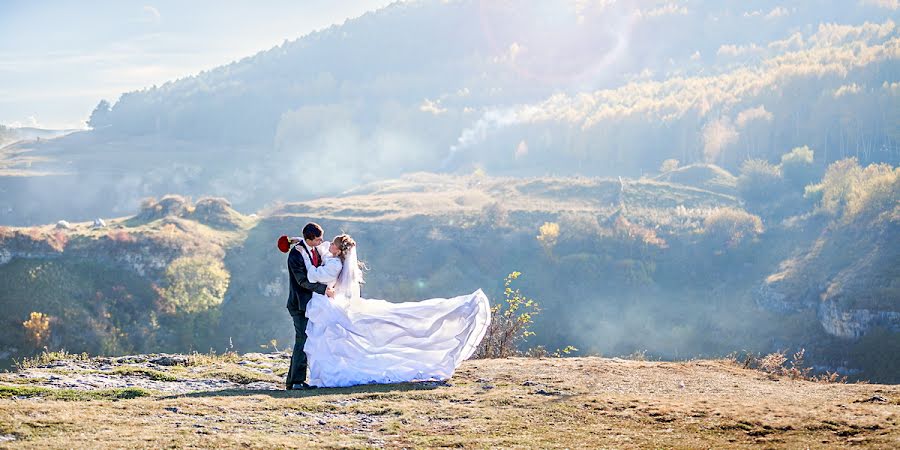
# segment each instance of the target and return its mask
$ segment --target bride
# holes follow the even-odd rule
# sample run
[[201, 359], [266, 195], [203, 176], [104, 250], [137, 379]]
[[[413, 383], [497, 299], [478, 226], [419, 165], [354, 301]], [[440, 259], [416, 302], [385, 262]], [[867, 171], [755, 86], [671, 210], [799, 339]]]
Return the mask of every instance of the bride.
[[448, 380], [460, 363], [471, 356], [484, 336], [490, 320], [490, 309], [487, 297], [480, 289], [474, 293], [447, 299], [437, 298], [416, 302], [394, 303], [382, 300], [360, 298], [360, 284], [363, 280], [355, 242], [349, 235], [343, 234], [334, 238], [329, 247], [329, 256], [318, 268], [312, 264], [307, 253], [302, 251], [310, 282], [329, 284], [328, 296], [314, 293], [306, 309], [306, 315], [309, 320], [304, 350], [309, 360], [310, 385], [325, 387], [342, 387], [362, 384], [393, 383], [417, 380]]

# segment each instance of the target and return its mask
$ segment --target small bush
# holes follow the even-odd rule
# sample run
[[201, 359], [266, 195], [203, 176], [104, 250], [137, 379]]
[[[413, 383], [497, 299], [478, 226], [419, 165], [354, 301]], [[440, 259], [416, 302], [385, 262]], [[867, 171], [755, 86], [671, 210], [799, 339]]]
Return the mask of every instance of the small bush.
[[545, 222], [539, 229], [539, 234], [537, 235], [537, 239], [548, 256], [552, 256], [553, 250], [557, 243], [560, 235], [560, 228], [558, 223], [550, 222]]
[[894, 168], [887, 164], [872, 164], [865, 168], [860, 167], [855, 158], [848, 158], [831, 164], [819, 184], [808, 186], [805, 195], [809, 198], [818, 200], [818, 210], [834, 217], [839, 217], [846, 223], [854, 220], [859, 217], [873, 217], [885, 212], [891, 212], [900, 201], [900, 168]]
[[833, 162], [827, 169], [821, 183], [809, 187], [806, 191], [807, 197], [819, 198], [819, 210], [833, 216], [838, 216], [842, 213], [853, 184], [860, 177], [861, 169], [855, 157]]
[[716, 243], [723, 243], [729, 247], [736, 247], [748, 239], [753, 239], [764, 231], [761, 219], [757, 216], [740, 209], [732, 208], [717, 208], [704, 219], [703, 234], [710, 240]]
[[814, 181], [816, 177], [816, 172], [814, 164], [814, 152], [806, 146], [794, 148], [791, 152], [782, 155], [781, 160], [781, 170], [785, 181], [796, 187], [802, 187]]
[[636, 350], [622, 359], [625, 359], [635, 361], [646, 361], [648, 360], [647, 356], [647, 352], [646, 348], [641, 350]]
[[893, 168], [887, 164], [872, 164], [864, 169], [852, 185], [847, 197], [844, 217], [845, 223], [860, 217], [873, 217], [885, 212], [891, 212], [900, 202], [900, 168]]
[[661, 165], [659, 170], [661, 174], [662, 173], [670, 172], [677, 169], [679, 166], [679, 160], [675, 159], [666, 159]]
[[239, 354], [235, 352], [228, 351], [221, 354], [218, 354], [214, 352], [204, 353], [206, 354], [194, 352], [189, 355], [187, 363], [191, 366], [207, 366], [224, 364], [229, 363], [237, 363], [241, 358]]
[[119, 229], [115, 230], [110, 230], [107, 234], [107, 236], [111, 241], [119, 243], [132, 243], [137, 241], [137, 238], [132, 234], [126, 231]]
[[746, 355], [744, 362], [740, 363], [735, 356], [731, 360], [736, 363], [741, 364], [744, 368], [749, 369], [759, 370], [768, 374], [770, 378], [774, 379], [780, 376], [786, 376], [794, 380], [800, 380], [827, 383], [846, 383], [847, 377], [835, 373], [829, 372], [819, 375], [811, 375], [812, 368], [806, 367], [805, 358], [805, 349], [801, 349], [788, 358], [786, 351], [777, 351], [761, 357], [751, 353]]
[[26, 339], [36, 348], [43, 347], [49, 339], [51, 330], [50, 327], [50, 318], [48, 315], [38, 312], [31, 312], [29, 319], [23, 322], [22, 324], [25, 329]]
[[617, 236], [628, 241], [637, 241], [649, 247], [668, 248], [667, 242], [656, 234], [655, 230], [632, 222], [622, 215], [619, 215], [614, 222], [614, 230]]
[[529, 329], [533, 322], [533, 316], [539, 313], [540, 309], [537, 303], [521, 294], [520, 289], [512, 289], [511, 284], [522, 274], [518, 272], [512, 272], [505, 278], [504, 285], [505, 304], [499, 303], [491, 308], [492, 315], [491, 322], [483, 339], [473, 356], [474, 359], [495, 358], [503, 358], [520, 355], [517, 344], [533, 334]]
[[742, 198], [747, 202], [751, 204], [762, 204], [769, 203], [773, 198], [781, 195], [784, 189], [783, 176], [779, 167], [772, 165], [765, 160], [752, 159], [744, 162], [741, 167], [740, 171], [740, 175], [737, 180], [737, 188]]
[[195, 256], [178, 258], [170, 263], [166, 270], [167, 287], [160, 290], [161, 298], [168, 310], [186, 313], [195, 313], [208, 310], [221, 304], [230, 281], [230, 275], [220, 260], [205, 256]]
[[16, 365], [19, 369], [30, 368], [45, 366], [57, 361], [86, 361], [90, 359], [87, 353], [75, 354], [69, 354], [66, 350], [52, 351], [48, 351], [46, 349], [40, 354], [32, 358], [24, 358], [20, 361], [16, 361]]
[[48, 238], [48, 242], [49, 246], [58, 252], [62, 252], [64, 251], [69, 239], [67, 234], [61, 230], [55, 230], [49, 234]]

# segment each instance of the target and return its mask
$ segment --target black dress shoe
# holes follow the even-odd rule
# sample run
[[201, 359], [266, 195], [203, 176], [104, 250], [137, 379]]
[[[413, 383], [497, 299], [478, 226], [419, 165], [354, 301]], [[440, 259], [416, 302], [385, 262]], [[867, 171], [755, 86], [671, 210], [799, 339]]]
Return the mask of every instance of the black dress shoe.
[[296, 383], [292, 385], [291, 389], [294, 390], [307, 390], [316, 389], [317, 387], [318, 386], [310, 385], [306, 382], [302, 382], [300, 383]]

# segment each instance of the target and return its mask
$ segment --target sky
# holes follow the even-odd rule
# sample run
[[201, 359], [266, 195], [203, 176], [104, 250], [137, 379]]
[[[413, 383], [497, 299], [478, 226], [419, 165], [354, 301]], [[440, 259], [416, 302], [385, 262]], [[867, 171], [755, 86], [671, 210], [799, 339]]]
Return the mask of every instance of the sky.
[[262, 2], [224, 0], [147, 0], [143, 1], [103, 0], [87, 2], [66, 0], [50, 1], [3, 0], [0, 4], [0, 123], [9, 126], [32, 126], [51, 129], [84, 128], [84, 122], [102, 98], [114, 103], [122, 93], [164, 83], [222, 65], [322, 29], [387, 5], [393, 0], [269, 0]]

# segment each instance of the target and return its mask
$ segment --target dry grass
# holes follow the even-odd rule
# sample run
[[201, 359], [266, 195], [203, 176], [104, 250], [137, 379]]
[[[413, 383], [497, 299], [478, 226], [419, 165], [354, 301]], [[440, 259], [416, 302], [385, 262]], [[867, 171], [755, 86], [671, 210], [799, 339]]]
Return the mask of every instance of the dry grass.
[[121, 366], [114, 369], [111, 373], [118, 375], [132, 375], [139, 376], [158, 381], [177, 381], [179, 378], [170, 374], [156, 370], [140, 367]]
[[470, 218], [479, 218], [497, 202], [501, 202], [509, 220], [515, 215], [538, 213], [553, 217], [562, 212], [610, 215], [623, 200], [629, 208], [643, 208], [661, 212], [661, 219], [672, 221], [673, 209], [679, 206], [692, 209], [737, 205], [735, 197], [695, 187], [644, 179], [628, 181], [624, 193], [618, 180], [607, 178], [556, 178], [552, 177], [530, 178], [481, 177], [426, 174], [411, 174], [399, 179], [369, 184], [343, 193], [338, 199], [326, 198], [282, 205], [263, 212], [265, 216], [296, 216], [329, 220], [352, 220], [362, 222], [375, 222], [407, 219], [412, 216]]
[[616, 447], [727, 448], [843, 448], [855, 443], [878, 448], [896, 448], [900, 441], [899, 412], [900, 386], [819, 383], [775, 377], [725, 361], [699, 361], [676, 363], [594, 358], [512, 359], [466, 361], [449, 384], [419, 383], [305, 391], [265, 391], [233, 390], [173, 396], [157, 395], [126, 400], [64, 401], [48, 398], [16, 400], [0, 399], [0, 434], [16, 438], [3, 445], [26, 448], [161, 447], [302, 447], [387, 448], [484, 447], [585, 448]]
[[16, 362], [16, 366], [20, 369], [29, 368], [48, 365], [58, 361], [85, 361], [89, 359], [89, 357], [86, 353], [76, 354], [72, 354], [63, 349], [58, 351], [46, 351], [46, 350], [32, 358], [24, 358], [21, 360]]

